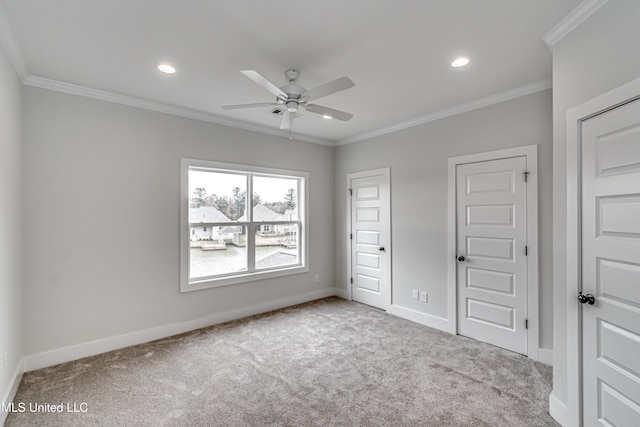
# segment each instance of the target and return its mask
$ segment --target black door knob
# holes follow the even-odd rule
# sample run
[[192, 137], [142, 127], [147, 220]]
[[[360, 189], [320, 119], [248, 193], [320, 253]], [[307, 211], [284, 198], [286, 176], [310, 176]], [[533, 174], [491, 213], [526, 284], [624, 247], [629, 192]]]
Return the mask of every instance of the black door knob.
[[463, 256], [459, 256], [458, 255], [457, 260], [461, 262], [465, 261], [465, 257]]
[[582, 292], [581, 291], [578, 295], [578, 301], [582, 304], [586, 304], [593, 305], [595, 302], [595, 297], [591, 294], [582, 294]]
[[380, 247], [379, 250], [381, 252], [385, 252], [385, 247]]

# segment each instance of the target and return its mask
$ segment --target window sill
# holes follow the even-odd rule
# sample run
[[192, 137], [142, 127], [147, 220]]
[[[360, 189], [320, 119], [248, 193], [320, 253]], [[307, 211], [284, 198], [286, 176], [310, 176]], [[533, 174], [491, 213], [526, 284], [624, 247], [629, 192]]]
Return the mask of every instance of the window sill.
[[199, 280], [193, 280], [187, 283], [181, 283], [181, 293], [206, 289], [220, 287], [242, 283], [246, 283], [254, 281], [305, 273], [309, 273], [309, 268], [305, 266], [294, 266], [260, 272], [248, 272], [245, 274], [235, 275], [231, 277], [211, 278], [206, 278]]

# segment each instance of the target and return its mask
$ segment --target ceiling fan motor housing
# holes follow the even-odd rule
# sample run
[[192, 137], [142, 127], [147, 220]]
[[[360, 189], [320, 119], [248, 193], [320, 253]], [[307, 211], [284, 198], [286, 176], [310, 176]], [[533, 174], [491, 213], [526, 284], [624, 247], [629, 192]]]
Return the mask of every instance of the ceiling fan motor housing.
[[285, 85], [279, 88], [286, 93], [289, 99], [299, 99], [303, 93], [305, 93], [308, 91], [306, 89], [300, 86], [292, 84], [288, 85]]
[[[286, 107], [289, 112], [297, 112], [299, 108], [301, 101], [302, 94], [306, 93], [308, 91], [306, 89], [300, 86], [293, 84], [293, 80], [291, 84], [283, 86], [280, 89], [288, 96], [283, 100]], [[292, 69], [288, 71], [293, 71]]]

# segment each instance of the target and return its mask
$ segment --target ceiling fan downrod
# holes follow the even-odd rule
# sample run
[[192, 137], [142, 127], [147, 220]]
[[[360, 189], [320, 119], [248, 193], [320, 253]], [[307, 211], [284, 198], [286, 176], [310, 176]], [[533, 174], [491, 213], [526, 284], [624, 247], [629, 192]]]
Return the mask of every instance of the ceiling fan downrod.
[[299, 72], [297, 70], [293, 69], [289, 69], [284, 72], [285, 76], [289, 82], [293, 84], [294, 83], [296, 82], [299, 76]]

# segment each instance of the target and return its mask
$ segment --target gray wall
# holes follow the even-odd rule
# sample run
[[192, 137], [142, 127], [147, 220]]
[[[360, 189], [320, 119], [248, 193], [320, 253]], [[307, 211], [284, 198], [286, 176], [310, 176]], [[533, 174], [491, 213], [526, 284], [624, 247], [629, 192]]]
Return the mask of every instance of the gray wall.
[[[22, 357], [22, 306], [21, 265], [21, 233], [22, 229], [21, 212], [22, 197], [21, 176], [22, 151], [21, 146], [21, 95], [22, 86], [3, 47], [0, 42], [0, 399], [4, 401], [12, 385], [14, 374]], [[0, 425], [5, 414], [0, 414]], [[5, 368], [5, 356], [7, 359]]]
[[[391, 171], [392, 225], [393, 257], [392, 264], [393, 304], [441, 318], [447, 318], [447, 201], [448, 157], [534, 144], [538, 144], [539, 179], [540, 259], [540, 347], [550, 349], [552, 345], [552, 274], [551, 265], [552, 181], [552, 133], [551, 90], [534, 94], [372, 139], [339, 147], [336, 151], [336, 257], [336, 284], [346, 289], [347, 272], [346, 177], [348, 173], [388, 166]], [[425, 304], [411, 299], [411, 289], [419, 289], [429, 292], [429, 302]]]
[[[184, 321], [333, 287], [333, 148], [295, 141], [41, 89], [26, 86], [24, 101], [24, 267], [25, 354], [30, 355]], [[310, 173], [310, 273], [180, 294], [179, 289], [179, 170], [181, 157], [187, 157], [305, 171]], [[313, 281], [316, 273], [320, 274], [320, 283]]]
[[[344, 193], [346, 173], [390, 165], [392, 173], [394, 303], [439, 317], [447, 317], [446, 225], [447, 165], [448, 157], [531, 144], [539, 144], [541, 268], [540, 281], [541, 315], [541, 348], [551, 348], [551, 204], [551, 92], [546, 91], [391, 134], [334, 149], [225, 127], [27, 86], [24, 97], [24, 281], [25, 355], [31, 355], [197, 318], [216, 313], [333, 287], [334, 283], [346, 290], [345, 200]], [[179, 157], [189, 157], [310, 171], [310, 273], [183, 294], [179, 294], [179, 203]], [[430, 302], [425, 305], [410, 299], [412, 288], [429, 291]], [[322, 277], [319, 284], [313, 281], [316, 272]]]
[[568, 340], [574, 340], [578, 337], [568, 337], [566, 331], [566, 241], [564, 232], [566, 225], [566, 114], [568, 110], [640, 76], [640, 27], [637, 22], [640, 15], [640, 2], [636, 0], [611, 0], [558, 43], [553, 49], [553, 98], [554, 120], [553, 134], [554, 144], [553, 154], [554, 204], [553, 220], [554, 224], [554, 275], [554, 367], [553, 390], [554, 396], [564, 404], [567, 399], [566, 357]]

